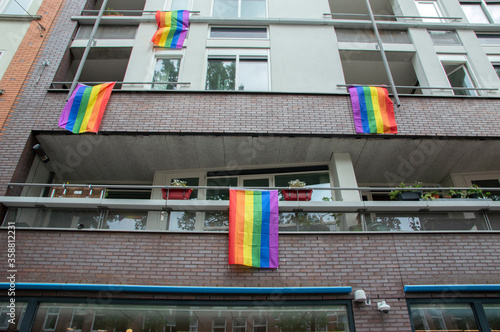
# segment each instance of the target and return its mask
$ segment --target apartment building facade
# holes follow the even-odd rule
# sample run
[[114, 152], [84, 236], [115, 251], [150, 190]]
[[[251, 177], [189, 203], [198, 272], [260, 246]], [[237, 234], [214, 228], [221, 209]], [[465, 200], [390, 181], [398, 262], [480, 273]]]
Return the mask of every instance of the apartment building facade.
[[[267, 0], [189, 0], [95, 1], [73, 0], [62, 3], [33, 71], [4, 131], [0, 146], [2, 244], [5, 260], [0, 329], [17, 331], [500, 331], [500, 292], [498, 234], [500, 227], [500, 99], [500, 5], [492, 1], [418, 0], [327, 1]], [[280, 188], [280, 268], [262, 269], [228, 265], [228, 188]], [[74, 83], [95, 84], [116, 81], [98, 134], [73, 134], [58, 127], [58, 120]], [[394, 102], [399, 134], [356, 134], [348, 86], [386, 86]], [[190, 10], [189, 34], [181, 50], [156, 47], [150, 41], [156, 30], [155, 11]], [[423, 194], [436, 191], [442, 198], [413, 201], [389, 201], [390, 191], [401, 183], [423, 186]], [[285, 201], [281, 191], [297, 178], [313, 190], [311, 201]], [[193, 190], [188, 200], [163, 199], [162, 191], [175, 179], [184, 181]], [[484, 189], [479, 200], [465, 197], [475, 184]], [[451, 188], [464, 195], [457, 199], [447, 198]]]

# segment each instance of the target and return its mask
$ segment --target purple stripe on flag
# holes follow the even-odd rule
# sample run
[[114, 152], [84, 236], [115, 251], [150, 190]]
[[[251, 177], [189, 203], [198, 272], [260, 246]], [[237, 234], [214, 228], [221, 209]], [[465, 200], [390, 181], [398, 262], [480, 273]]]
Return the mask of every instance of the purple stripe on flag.
[[278, 225], [279, 221], [278, 204], [278, 191], [270, 191], [270, 213], [269, 236], [269, 268], [279, 268], [279, 244]]
[[79, 88], [83, 86], [84, 85], [78, 84], [77, 85], [68, 101], [65, 106], [61, 115], [58, 123], [59, 127], [66, 128], [73, 103], [77, 92]]
[[352, 105], [354, 122], [356, 133], [364, 133], [362, 123], [361, 115], [359, 98], [358, 94], [357, 89], [356, 87], [349, 87], [349, 89]]

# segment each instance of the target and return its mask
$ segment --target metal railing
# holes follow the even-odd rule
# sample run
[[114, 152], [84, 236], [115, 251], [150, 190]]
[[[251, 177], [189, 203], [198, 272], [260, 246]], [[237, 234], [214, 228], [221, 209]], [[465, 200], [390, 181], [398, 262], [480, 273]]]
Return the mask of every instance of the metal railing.
[[[119, 81], [115, 81], [116, 84], [113, 90], [121, 90], [122, 85], [151, 85], [151, 86], [156, 85], [190, 85], [192, 82], [135, 82]], [[50, 87], [49, 85], [49, 90], [69, 90], [68, 84], [69, 86], [73, 82], [51, 82]], [[78, 83], [91, 85], [107, 83], [106, 81], [79, 81]], [[141, 89], [144, 90], [156, 90], [152, 88], [150, 89]], [[61, 88], [57, 88], [56, 85], [61, 85]], [[66, 85], [66, 87], [63, 86]]]
[[[467, 90], [476, 91], [496, 91], [500, 89], [498, 88], [481, 88], [473, 87], [475, 88], [461, 87], [439, 87], [417, 86], [403, 86], [397, 85], [394, 87], [404, 89], [413, 89], [417, 90], [422, 89], [448, 90], [452, 90], [469, 91]], [[369, 87], [367, 86], [376, 87], [388, 87], [387, 85], [373, 84], [374, 85], [366, 84], [337, 84], [337, 87], [345, 87], [362, 86]]]
[[[398, 18], [414, 20], [421, 20], [426, 19], [443, 20], [460, 21], [464, 18], [460, 17], [452, 17], [444, 16], [440, 17], [432, 16], [418, 16], [396, 15], [385, 15], [373, 14], [374, 18], [391, 18], [398, 19]], [[343, 13], [324, 13], [323, 16], [332, 16], [332, 18], [336, 17], [362, 17], [370, 19], [370, 15], [366, 14]]]

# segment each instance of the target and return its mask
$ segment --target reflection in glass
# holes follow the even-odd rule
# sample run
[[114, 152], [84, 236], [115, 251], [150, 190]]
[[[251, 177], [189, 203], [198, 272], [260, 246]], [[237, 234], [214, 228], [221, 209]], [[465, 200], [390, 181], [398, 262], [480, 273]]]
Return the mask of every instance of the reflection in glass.
[[208, 62], [207, 72], [206, 87], [207, 90], [235, 90], [236, 59], [209, 59]]
[[241, 0], [241, 17], [266, 17], [266, 1], [264, 0]]
[[434, 45], [461, 45], [461, 43], [455, 31], [447, 31], [429, 30], [429, 35], [430, 35]]
[[[326, 187], [326, 188], [330, 187], [330, 180], [328, 172], [322, 172], [320, 173], [301, 173], [281, 175], [275, 175], [275, 187], [288, 187], [289, 180], [290, 181], [298, 179], [306, 183], [307, 187], [316, 188]], [[311, 201], [322, 201], [324, 198], [330, 200], [332, 195], [331, 191], [327, 190], [314, 190], [312, 196]], [[281, 191], [279, 192], [280, 200], [283, 200], [283, 197]]]
[[196, 212], [192, 211], [175, 211], [170, 213], [169, 221], [167, 229], [171, 231], [195, 231], [196, 216]]
[[465, 15], [470, 23], [489, 23], [489, 22], [483, 10], [480, 5], [481, 4], [463, 4], [461, 5], [463, 12], [464, 10]]
[[431, 213], [416, 213], [367, 213], [365, 216], [367, 231], [430, 231], [453, 230], [483, 230], [487, 229], [485, 221], [481, 214], [470, 212]]
[[[447, 74], [449, 82], [452, 87], [469, 88], [473, 88], [475, 87], [473, 83], [469, 73], [465, 65], [466, 64], [443, 64], [443, 68], [444, 68]], [[477, 95], [477, 92], [474, 90], [468, 90], [459, 89], [453, 90], [455, 95]]]
[[[36, 315], [32, 331], [39, 332], [43, 331], [45, 319], [49, 312], [58, 312], [59, 319], [55, 323], [54, 327], [56, 331], [78, 330], [83, 331], [124, 331], [129, 330], [142, 331], [226, 331], [230, 326], [235, 331], [266, 331], [270, 332], [289, 331], [350, 331], [348, 320], [347, 307], [343, 305], [287, 306], [255, 307], [251, 305], [245, 306], [220, 306], [216, 307], [200, 305], [195, 306], [155, 305], [113, 305], [77, 303], [41, 303]], [[78, 323], [75, 322], [75, 316], [78, 316]]]
[[493, 19], [494, 23], [500, 23], [500, 5], [498, 4], [488, 4], [487, 7], [489, 12]]
[[490, 304], [484, 303], [483, 306], [487, 319], [489, 326], [490, 327], [492, 331], [496, 331], [500, 330], [500, 304]]
[[214, 0], [213, 17], [238, 17], [238, 0]]
[[112, 210], [108, 212], [108, 213], [104, 221], [104, 229], [117, 230], [146, 230], [147, 217], [148, 211], [140, 211], [118, 210]]
[[176, 10], [188, 10], [188, 4], [189, 0], [172, 0], [171, 10], [173, 11]]
[[266, 91], [269, 89], [268, 84], [268, 72], [267, 59], [242, 59], [239, 63], [239, 75], [238, 90], [243, 91]]
[[411, 304], [411, 317], [416, 331], [444, 331], [479, 331], [472, 309], [469, 304]]
[[17, 331], [23, 320], [25, 312], [27, 305], [27, 303], [16, 301], [15, 303], [15, 307], [14, 311], [15, 315], [14, 324], [8, 322], [12, 319], [10, 316], [12, 306], [11, 302], [0, 302], [0, 330], [6, 330], [9, 328], [13, 331]]
[[[157, 59], [154, 71], [153, 82], [177, 82], [179, 73], [180, 59]], [[176, 84], [153, 84], [151, 89], [158, 90], [167, 90], [176, 89]]]

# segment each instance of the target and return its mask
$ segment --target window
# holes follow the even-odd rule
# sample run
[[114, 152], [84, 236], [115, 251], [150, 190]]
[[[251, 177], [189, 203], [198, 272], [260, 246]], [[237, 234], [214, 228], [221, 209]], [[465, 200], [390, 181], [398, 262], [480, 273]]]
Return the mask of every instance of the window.
[[429, 34], [432, 40], [434, 45], [461, 45], [461, 43], [455, 31], [446, 31], [428, 30]]
[[499, 45], [500, 43], [500, 34], [477, 33], [476, 33], [476, 35], [479, 41], [482, 45]]
[[226, 330], [226, 319], [224, 318], [213, 318], [212, 321], [212, 331], [215, 332], [225, 332]]
[[433, 0], [434, 1], [423, 1], [417, 0], [416, 3], [419, 12], [421, 16], [428, 17], [421, 19], [425, 22], [439, 22], [440, 20], [429, 18], [430, 17], [443, 17], [442, 12], [437, 1]]
[[213, 11], [213, 16], [216, 17], [266, 17], [266, 0], [214, 0]]
[[[153, 82], [178, 82], [179, 71], [180, 65], [180, 59], [171, 59], [161, 58], [156, 60], [156, 64], [154, 69]], [[172, 90], [177, 88], [177, 84], [153, 84], [151, 89], [158, 90]]]
[[461, 5], [463, 12], [464, 10], [465, 15], [470, 23], [489, 23], [488, 19], [482, 8], [480, 4], [466, 4], [462, 3]]
[[474, 300], [459, 299], [458, 300], [441, 303], [435, 300], [431, 302], [424, 300], [409, 300], [410, 315], [413, 331], [477, 331], [489, 328], [493, 331], [500, 329], [500, 303], [494, 301], [473, 299]]
[[[466, 65], [467, 64], [451, 64], [443, 63], [443, 67], [447, 75], [449, 83], [452, 87], [461, 88], [473, 88], [475, 87]], [[477, 92], [474, 90], [454, 89], [454, 95], [466, 95], [477, 96]]]
[[54, 331], [57, 325], [58, 320], [59, 316], [59, 308], [49, 308], [46, 313], [45, 321], [43, 326], [43, 330], [48, 331]]
[[171, 9], [172, 11], [177, 10], [188, 10], [189, 8], [189, 0], [172, 0], [171, 7]]
[[253, 331], [256, 332], [267, 332], [267, 322], [266, 317], [262, 317], [260, 316], [258, 317], [254, 317], [253, 320]]
[[247, 57], [239, 56], [231, 56], [221, 57], [215, 56], [208, 59], [206, 86], [206, 90], [226, 90], [251, 91], [269, 91], [267, 57]]
[[212, 27], [210, 31], [210, 37], [213, 38], [267, 38], [267, 28], [258, 28], [236, 27]]
[[490, 4], [486, 6], [492, 18], [494, 23], [500, 23], [500, 4]]
[[[26, 12], [32, 1], [33, 0], [7, 0], [5, 6], [1, 12], [2, 14], [19, 15], [24, 15], [28, 14]], [[0, 9], [2, 9], [1, 6]]]
[[246, 332], [246, 318], [233, 318], [232, 327], [232, 331], [235, 332]]

